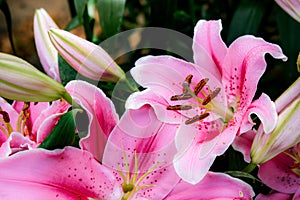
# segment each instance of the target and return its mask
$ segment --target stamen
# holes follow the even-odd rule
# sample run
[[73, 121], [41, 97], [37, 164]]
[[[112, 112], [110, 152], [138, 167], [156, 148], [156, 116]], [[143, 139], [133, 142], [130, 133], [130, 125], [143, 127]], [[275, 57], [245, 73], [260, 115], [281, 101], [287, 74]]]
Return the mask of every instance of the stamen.
[[210, 94], [212, 99], [216, 97], [219, 93], [221, 90], [221, 88], [217, 88]]
[[6, 111], [2, 111], [1, 109], [0, 113], [2, 116], [5, 123], [10, 123], [10, 119], [8, 113]]
[[187, 100], [193, 97], [192, 96], [191, 94], [182, 94], [180, 95], [175, 95], [170, 98], [171, 101], [183, 100]]
[[202, 79], [196, 86], [194, 90], [195, 95], [197, 96], [198, 94], [203, 88], [207, 83], [209, 79], [207, 78], [203, 79]]
[[4, 131], [3, 127], [2, 129], [1, 127], [2, 132], [3, 130], [8, 137], [12, 131], [13, 133], [13, 129], [10, 123], [10, 119], [9, 114], [5, 111], [3, 111], [0, 107], [1, 111], [0, 109], [0, 115], [2, 115], [2, 119], [0, 121], [1, 122], [3, 123], [7, 130], [8, 131]]
[[202, 104], [203, 105], [205, 106], [206, 105], [214, 98], [218, 95], [221, 89], [219, 88], [217, 88], [207, 96], [206, 97], [203, 101]]
[[192, 109], [192, 106], [190, 105], [177, 105], [173, 106], [169, 105], [168, 107], [167, 105], [167, 110], [188, 110]]
[[183, 94], [187, 94], [188, 92], [187, 88], [191, 87], [190, 86], [191, 81], [193, 77], [194, 76], [190, 74], [190, 75], [187, 76], [185, 80], [182, 84], [183, 90], [182, 88]]
[[194, 116], [194, 117], [190, 118], [184, 122], [186, 123], [184, 124], [188, 125], [201, 120], [209, 116], [209, 113], [202, 113], [204, 114]]

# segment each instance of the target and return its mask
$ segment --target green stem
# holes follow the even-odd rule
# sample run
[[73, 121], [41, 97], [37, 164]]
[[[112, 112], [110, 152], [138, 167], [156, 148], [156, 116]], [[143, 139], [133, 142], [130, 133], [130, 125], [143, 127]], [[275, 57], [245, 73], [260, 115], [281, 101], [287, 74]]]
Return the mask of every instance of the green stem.
[[250, 173], [255, 169], [257, 165], [254, 163], [250, 163], [249, 165], [245, 167], [242, 171], [245, 172]]
[[129, 80], [125, 77], [125, 78], [121, 80], [124, 81], [132, 92], [138, 92], [139, 90], [136, 86], [136, 85], [131, 84]]

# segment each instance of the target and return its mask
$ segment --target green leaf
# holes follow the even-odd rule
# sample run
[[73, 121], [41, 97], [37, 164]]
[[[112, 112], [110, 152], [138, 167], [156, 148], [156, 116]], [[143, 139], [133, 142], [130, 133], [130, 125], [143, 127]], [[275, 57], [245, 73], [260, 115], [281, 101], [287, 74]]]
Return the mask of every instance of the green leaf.
[[12, 25], [11, 16], [8, 4], [7, 4], [6, 0], [1, 0], [0, 3], [0, 8], [4, 15], [6, 20], [6, 22], [8, 33], [9, 39], [12, 49], [13, 53], [16, 54], [15, 46], [14, 45], [12, 34]]
[[105, 39], [109, 37], [118, 33], [119, 32], [123, 16], [125, 4], [125, 0], [97, 0], [97, 6], [101, 25], [102, 29], [102, 36], [101, 34], [102, 39]]
[[82, 110], [80, 109], [75, 109], [73, 110], [68, 112], [62, 115], [57, 124], [51, 132], [46, 138], [39, 146], [39, 148], [43, 148], [46, 149], [51, 150], [59, 148], [63, 148], [66, 146], [70, 146], [74, 144], [75, 138], [75, 127], [76, 129], [75, 122], [75, 117], [78, 112], [82, 112]]
[[237, 178], [244, 178], [251, 179], [253, 182], [258, 181], [256, 182], [261, 182], [259, 179], [249, 173], [240, 171], [225, 171], [225, 173]]
[[260, 25], [265, 12], [266, 1], [256, 0], [242, 0], [239, 4], [234, 14], [231, 22], [229, 28], [227, 39], [227, 43], [229, 44], [233, 41], [238, 37], [245, 34], [256, 34]]
[[65, 86], [69, 81], [74, 80], [76, 79], [77, 75], [77, 71], [72, 68], [64, 59], [59, 53], [58, 55], [58, 60], [59, 70], [61, 81], [61, 83]]
[[86, 5], [87, 5], [88, 0], [74, 0], [75, 10], [76, 8], [76, 13], [79, 18], [80, 19], [81, 19], [84, 13]]
[[67, 23], [66, 30], [69, 31], [78, 27], [82, 25], [82, 21], [80, 21], [78, 16], [76, 16], [73, 18], [72, 19], [68, 24]]

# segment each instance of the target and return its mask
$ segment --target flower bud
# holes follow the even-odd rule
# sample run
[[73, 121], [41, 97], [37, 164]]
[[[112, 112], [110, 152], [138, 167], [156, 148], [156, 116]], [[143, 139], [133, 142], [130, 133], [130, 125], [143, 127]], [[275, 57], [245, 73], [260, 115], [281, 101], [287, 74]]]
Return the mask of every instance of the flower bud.
[[85, 76], [91, 79], [101, 81], [105, 81], [116, 82], [123, 77], [124, 77], [125, 73], [103, 49], [99, 46], [92, 43], [69, 32], [59, 29], [51, 28], [49, 32], [50, 38], [53, 44], [61, 55], [76, 71]]
[[252, 163], [261, 164], [271, 159], [280, 153], [295, 145], [300, 142], [300, 134], [299, 130], [300, 120], [300, 77], [298, 80], [283, 93], [275, 102], [276, 108], [279, 115], [278, 121], [276, 127], [272, 132], [267, 134], [263, 132], [262, 128], [260, 127], [257, 134], [255, 136], [250, 152]]
[[60, 79], [58, 65], [58, 53], [56, 49], [51, 42], [48, 33], [51, 27], [55, 28], [59, 28], [48, 14], [42, 7], [41, 9], [37, 9], [35, 12], [34, 19], [34, 37], [38, 55], [40, 59], [40, 61], [46, 73], [51, 77], [59, 82], [60, 82]]
[[63, 86], [59, 83], [38, 70], [27, 62], [15, 56], [3, 53], [0, 53], [0, 96], [8, 99], [27, 102], [34, 102], [51, 101], [56, 100], [61, 98], [65, 98], [69, 103], [72, 103], [72, 99]]

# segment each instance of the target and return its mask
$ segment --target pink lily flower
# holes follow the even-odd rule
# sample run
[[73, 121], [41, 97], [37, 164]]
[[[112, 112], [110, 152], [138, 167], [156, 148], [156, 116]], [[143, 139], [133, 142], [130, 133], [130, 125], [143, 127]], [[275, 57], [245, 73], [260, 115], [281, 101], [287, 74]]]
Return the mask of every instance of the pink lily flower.
[[63, 101], [57, 101], [52, 103], [50, 106], [48, 102], [31, 103], [27, 103], [21, 102], [16, 101], [11, 105], [4, 100], [5, 99], [0, 98], [0, 118], [0, 125], [1, 123], [0, 132], [0, 157], [6, 157], [17, 152], [30, 149], [35, 148], [47, 137], [63, 113], [65, 113], [70, 106], [67, 102]]
[[45, 9], [41, 8], [42, 9], [38, 9], [35, 11], [34, 20], [34, 37], [38, 55], [43, 68], [47, 74], [55, 80], [59, 82], [60, 82], [60, 78], [58, 66], [58, 53], [54, 46], [52, 44], [49, 37], [48, 32], [52, 27], [55, 28], [59, 28], [56, 24], [46, 11]]
[[75, 102], [79, 104], [86, 112], [88, 117], [87, 131], [86, 135], [81, 137], [79, 144], [81, 148], [88, 151], [92, 153], [97, 160], [101, 161], [102, 159], [104, 148], [108, 137], [110, 133], [117, 123], [119, 119], [114, 106], [112, 102], [100, 89], [95, 86], [84, 81], [77, 80], [73, 80], [66, 85], [66, 89], [70, 94]]
[[[138, 84], [148, 89], [140, 93], [134, 93], [128, 100], [126, 105], [128, 109], [136, 109], [147, 103], [153, 106], [158, 117], [162, 122], [179, 125], [176, 134], [176, 142], [177, 153], [174, 159], [174, 166], [176, 171], [183, 180], [194, 184], [199, 182], [205, 176], [216, 157], [224, 153], [231, 144], [235, 137], [251, 129], [253, 124], [249, 114], [256, 114], [264, 124], [264, 131], [271, 132], [275, 126], [277, 117], [274, 106], [269, 97], [264, 94], [255, 102], [252, 101], [257, 88], [257, 84], [266, 67], [264, 56], [267, 52], [277, 59], [286, 59], [279, 46], [267, 42], [262, 39], [251, 36], [244, 36], [239, 38], [227, 48], [221, 38], [220, 33], [222, 28], [221, 21], [208, 21], [200, 20], [195, 28], [193, 48], [195, 64], [169, 56], [147, 56], [137, 61], [135, 66], [130, 72]], [[258, 102], [263, 102], [263, 105]]]
[[154, 109], [149, 105], [145, 105], [140, 108], [135, 110], [130, 109], [126, 110], [120, 121], [110, 135], [105, 150], [102, 164], [119, 173], [114, 173], [124, 192], [123, 199], [182, 199], [183, 197], [189, 199], [211, 199], [215, 198], [232, 199], [236, 198], [245, 199], [251, 199], [254, 195], [250, 186], [239, 180], [232, 178], [227, 175], [210, 172], [206, 175], [202, 181], [195, 185], [192, 185], [181, 180], [176, 173], [172, 163], [173, 156], [176, 151], [174, 136], [174, 132], [178, 126], [174, 124], [167, 124], [158, 119]]
[[[137, 110], [128, 110], [123, 116], [118, 124], [110, 135], [108, 141], [105, 151], [102, 165], [94, 159], [92, 154], [84, 150], [80, 150], [72, 147], [67, 147], [62, 150], [49, 151], [38, 149], [23, 152], [13, 155], [7, 159], [0, 159], [0, 168], [3, 169], [0, 173], [0, 188], [5, 186], [6, 190], [0, 192], [0, 197], [6, 196], [8, 200], [18, 198], [21, 193], [23, 198], [31, 199], [38, 198], [54, 199], [54, 197], [65, 199], [86, 199], [90, 198], [97, 199], [151, 199], [155, 200], [168, 199], [178, 199], [186, 196], [190, 199], [210, 199], [214, 198], [231, 199], [251, 199], [254, 195], [252, 188], [248, 184], [224, 174], [209, 172], [202, 182], [195, 185], [188, 184], [180, 180], [176, 173], [172, 164], [169, 164], [169, 155], [174, 149], [174, 139], [170, 141], [168, 140], [171, 135], [169, 132], [174, 130], [175, 125], [165, 124], [156, 118], [153, 108], [147, 105]], [[163, 141], [159, 139], [158, 135], [166, 135]], [[141, 134], [134, 132], [138, 130]], [[168, 145], [162, 144], [167, 142]]]
[[300, 2], [297, 0], [275, 0], [276, 3], [287, 13], [293, 18], [297, 21], [300, 22]]

